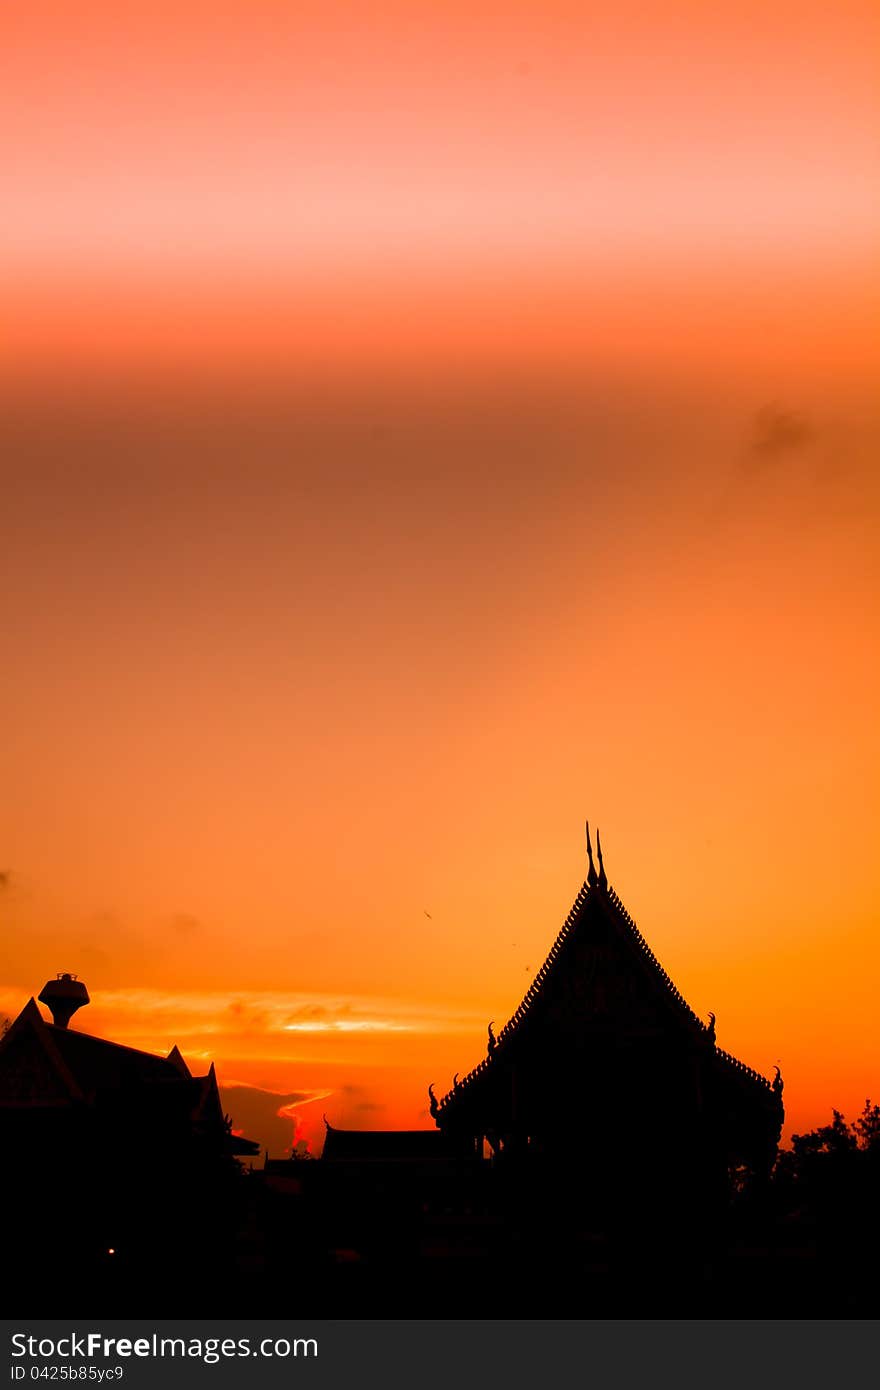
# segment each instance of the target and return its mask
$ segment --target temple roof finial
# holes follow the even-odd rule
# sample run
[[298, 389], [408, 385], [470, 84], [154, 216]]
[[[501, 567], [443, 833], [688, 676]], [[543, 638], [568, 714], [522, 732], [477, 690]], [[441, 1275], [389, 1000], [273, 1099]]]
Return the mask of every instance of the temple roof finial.
[[601, 846], [599, 830], [597, 826], [597, 855], [599, 863], [598, 885], [603, 891], [607, 891], [608, 882], [604, 867]]
[[587, 820], [586, 825], [586, 835], [588, 859], [588, 867], [587, 882], [590, 888], [595, 887], [598, 881], [598, 876], [594, 865], [593, 858], [589, 827], [589, 823]]

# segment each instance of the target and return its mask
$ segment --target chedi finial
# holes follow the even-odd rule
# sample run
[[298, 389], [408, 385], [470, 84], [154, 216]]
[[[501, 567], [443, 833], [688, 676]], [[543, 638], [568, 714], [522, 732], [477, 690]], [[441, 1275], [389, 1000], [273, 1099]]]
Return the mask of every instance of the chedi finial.
[[586, 835], [588, 859], [588, 864], [587, 883], [590, 888], [594, 888], [598, 881], [598, 876], [594, 865], [591, 841], [590, 836], [589, 823], [587, 820], [586, 825]]
[[601, 847], [599, 828], [597, 826], [597, 855], [599, 863], [598, 884], [602, 891], [606, 891], [608, 886], [608, 880], [605, 872]]

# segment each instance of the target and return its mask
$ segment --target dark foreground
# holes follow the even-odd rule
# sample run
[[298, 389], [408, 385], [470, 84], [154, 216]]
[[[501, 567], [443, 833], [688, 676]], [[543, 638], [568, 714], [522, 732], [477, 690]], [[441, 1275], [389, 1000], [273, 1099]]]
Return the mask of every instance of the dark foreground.
[[802, 1155], [799, 1167], [783, 1157], [765, 1191], [728, 1191], [723, 1204], [689, 1203], [687, 1193], [637, 1193], [582, 1191], [573, 1173], [555, 1182], [545, 1173], [529, 1176], [475, 1163], [457, 1175], [336, 1168], [316, 1160], [290, 1161], [244, 1173], [234, 1164], [186, 1174], [174, 1167], [145, 1173], [134, 1160], [128, 1173], [59, 1171], [38, 1163], [7, 1169], [3, 1185], [7, 1311], [9, 1316], [457, 1318], [622, 1318], [626, 1317], [873, 1318], [880, 1301], [878, 1266], [878, 1148], [869, 1151]]

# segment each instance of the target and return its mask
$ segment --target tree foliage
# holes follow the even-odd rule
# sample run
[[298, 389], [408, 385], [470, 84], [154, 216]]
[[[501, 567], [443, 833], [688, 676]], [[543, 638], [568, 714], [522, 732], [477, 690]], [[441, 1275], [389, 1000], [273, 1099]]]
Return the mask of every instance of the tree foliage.
[[818, 1215], [831, 1210], [838, 1211], [859, 1207], [866, 1214], [876, 1215], [878, 1185], [880, 1181], [880, 1106], [867, 1099], [860, 1115], [850, 1123], [840, 1111], [832, 1110], [832, 1122], [804, 1134], [792, 1135], [791, 1148], [780, 1152], [774, 1174], [774, 1184], [779, 1205], [790, 1210], [799, 1209]]
[[821, 1155], [836, 1156], [876, 1151], [880, 1143], [880, 1106], [866, 1099], [863, 1111], [853, 1123], [847, 1123], [843, 1114], [836, 1109], [832, 1111], [832, 1122], [805, 1134], [792, 1136], [792, 1152], [797, 1159], [802, 1160]]

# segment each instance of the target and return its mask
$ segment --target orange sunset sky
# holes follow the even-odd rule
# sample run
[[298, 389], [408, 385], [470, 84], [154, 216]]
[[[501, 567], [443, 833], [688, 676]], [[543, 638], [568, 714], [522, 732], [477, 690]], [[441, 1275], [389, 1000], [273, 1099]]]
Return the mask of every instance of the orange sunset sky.
[[483, 1055], [486, 1021], [504, 1022], [541, 964], [584, 876], [583, 817], [600, 823], [610, 880], [693, 1009], [716, 1012], [719, 1043], [768, 1075], [782, 1065], [789, 1134], [880, 1097], [877, 844], [880, 840], [878, 590], [880, 9], [873, 3], [457, 3], [250, 0], [102, 3], [31, 0], [0, 17], [6, 68], [0, 92], [0, 599], [4, 747], [0, 825], [0, 1014], [13, 1016], [56, 970], [78, 971], [94, 1000], [73, 1025], [155, 1051], [177, 1044], [194, 1067], [213, 1057], [235, 1122], [279, 1154], [294, 1134], [318, 1147], [323, 1125], [428, 1125], [426, 1084], [442, 1089]]

